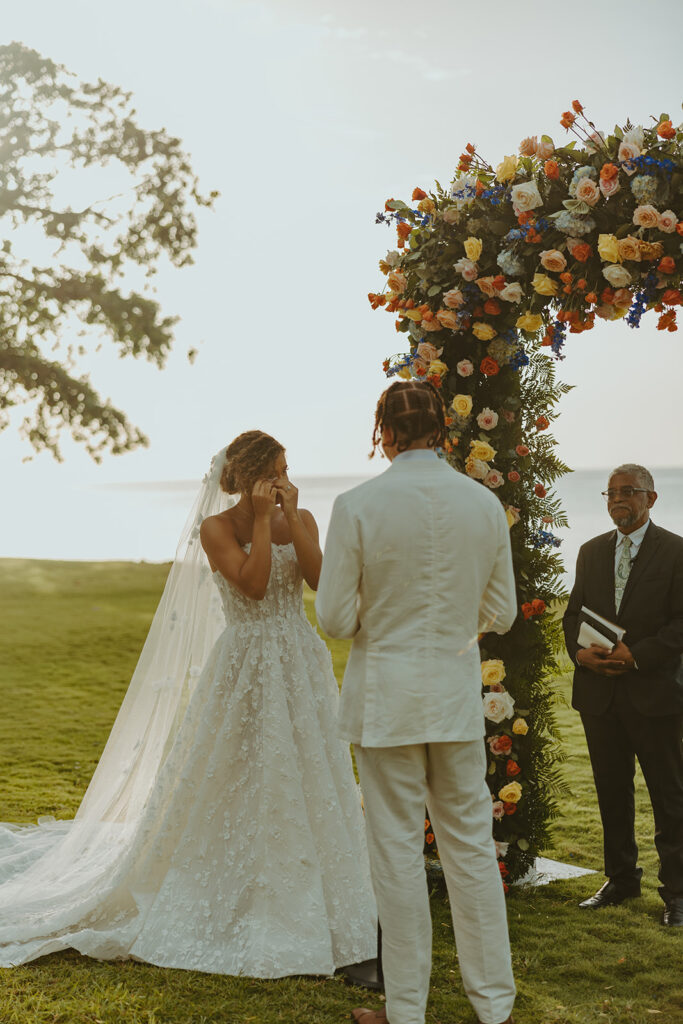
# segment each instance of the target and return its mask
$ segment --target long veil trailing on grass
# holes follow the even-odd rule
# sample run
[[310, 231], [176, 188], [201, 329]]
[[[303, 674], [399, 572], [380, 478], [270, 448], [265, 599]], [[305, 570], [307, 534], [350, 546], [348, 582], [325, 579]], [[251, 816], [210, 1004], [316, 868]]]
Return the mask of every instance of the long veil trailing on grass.
[[[83, 926], [91, 936], [101, 928], [104, 945], [107, 925], [89, 917], [126, 876], [133, 850], [138, 860], [146, 842], [145, 808], [182, 722], [197, 678], [224, 625], [220, 600], [198, 537], [202, 519], [218, 513], [235, 501], [219, 489], [225, 457], [224, 448], [213, 459], [182, 532], [174, 562], [130, 685], [96, 770], [73, 822], [42, 819], [37, 826], [0, 825], [0, 966], [9, 966], [64, 946], [55, 937]], [[109, 917], [121, 922], [127, 913], [119, 891]]]

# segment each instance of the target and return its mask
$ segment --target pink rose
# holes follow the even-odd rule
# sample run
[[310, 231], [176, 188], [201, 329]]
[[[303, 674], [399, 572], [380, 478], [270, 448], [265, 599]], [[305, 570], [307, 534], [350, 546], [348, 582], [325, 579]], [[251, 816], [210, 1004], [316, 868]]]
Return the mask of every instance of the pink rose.
[[491, 469], [487, 474], [483, 481], [485, 485], [492, 489], [498, 488], [504, 484], [504, 479], [501, 473], [497, 470]]
[[534, 155], [537, 149], [538, 143], [537, 137], [527, 137], [520, 143], [519, 150], [520, 155], [529, 157]]
[[526, 445], [521, 444], [517, 445], [515, 450], [518, 456], [523, 457], [527, 457], [530, 453], [530, 449]]
[[507, 423], [513, 423], [515, 420], [515, 413], [510, 410], [502, 410], [503, 417]]
[[536, 155], [538, 159], [544, 161], [550, 158], [554, 152], [554, 145], [551, 139], [545, 140], [541, 139], [536, 149]]
[[451, 224], [456, 223], [459, 218], [459, 212], [457, 207], [448, 207], [442, 212], [441, 216], [444, 222]]
[[473, 363], [469, 359], [464, 359], [457, 363], [456, 368], [457, 373], [461, 376], [466, 377], [470, 376], [473, 373], [474, 369]]
[[675, 233], [678, 220], [677, 216], [672, 210], [666, 210], [659, 215], [659, 222], [658, 226], [660, 231], [667, 233]]
[[494, 819], [499, 820], [505, 816], [504, 805], [501, 800], [497, 800], [492, 802], [492, 814]]
[[520, 473], [515, 470], [511, 470], [513, 471], [508, 472], [507, 477], [510, 482], [515, 483], [520, 480]]
[[660, 214], [652, 205], [646, 205], [642, 205], [636, 208], [633, 215], [633, 223], [644, 228], [651, 228], [658, 227]]
[[461, 275], [466, 281], [473, 281], [477, 277], [478, 271], [477, 264], [465, 257], [463, 257], [457, 261], [454, 266], [455, 271]]
[[464, 304], [464, 297], [461, 291], [456, 286], [445, 293], [443, 297], [443, 302], [445, 306], [451, 309], [458, 309]]
[[417, 347], [417, 356], [428, 363], [434, 361], [442, 354], [443, 350], [442, 348], [437, 349], [436, 346], [429, 342], [420, 342]]
[[499, 417], [497, 413], [489, 408], [484, 408], [481, 413], [477, 417], [477, 422], [482, 430], [492, 430], [497, 426]]
[[617, 177], [610, 179], [600, 179], [599, 187], [602, 194], [605, 198], [609, 198], [618, 192], [621, 186]]
[[579, 182], [576, 193], [576, 199], [584, 202], [591, 207], [596, 205], [601, 195], [599, 187], [591, 178], [585, 177]]
[[508, 754], [512, 749], [512, 741], [509, 735], [503, 734], [498, 734], [487, 738], [487, 742], [489, 746], [491, 753], [498, 756]]

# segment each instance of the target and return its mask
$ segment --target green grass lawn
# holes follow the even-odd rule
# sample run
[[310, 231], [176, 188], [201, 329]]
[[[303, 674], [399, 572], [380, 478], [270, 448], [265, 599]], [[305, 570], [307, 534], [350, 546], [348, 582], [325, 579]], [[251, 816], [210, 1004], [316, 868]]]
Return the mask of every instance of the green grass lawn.
[[[121, 563], [82, 563], [0, 560], [0, 820], [28, 822], [40, 815], [73, 816], [99, 756], [136, 661], [167, 573], [167, 566]], [[661, 927], [651, 815], [642, 778], [639, 782], [638, 829], [644, 875], [643, 898], [594, 915], [579, 911], [576, 903], [602, 883], [602, 874], [528, 890], [513, 889], [507, 902], [518, 991], [516, 1024], [606, 1024], [683, 1023], [683, 930], [666, 931]], [[49, 956], [28, 966], [0, 972], [0, 1024], [314, 1024], [349, 1020], [351, 1006], [376, 1003], [369, 994], [348, 989], [339, 979], [289, 979], [268, 982], [161, 969], [137, 963], [99, 963], [70, 952]], [[578, 717], [564, 702], [558, 712], [569, 756], [565, 770], [572, 792], [557, 823], [554, 848], [546, 854], [561, 860], [601, 870], [601, 835], [588, 759]], [[433, 892], [434, 968], [427, 1020], [430, 1024], [471, 1024], [475, 1020], [460, 983], [447, 904], [439, 892]], [[335, 670], [340, 679], [348, 650], [346, 642], [330, 641]], [[568, 676], [556, 682], [561, 697], [569, 697]], [[307, 611], [314, 620], [312, 597], [308, 594]]]

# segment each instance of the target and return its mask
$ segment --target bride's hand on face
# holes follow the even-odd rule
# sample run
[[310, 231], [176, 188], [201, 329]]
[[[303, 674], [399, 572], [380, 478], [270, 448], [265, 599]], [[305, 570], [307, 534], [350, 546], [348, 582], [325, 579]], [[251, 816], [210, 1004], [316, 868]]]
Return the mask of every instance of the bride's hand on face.
[[258, 480], [254, 485], [251, 496], [252, 504], [255, 517], [271, 518], [275, 508], [277, 495], [276, 488], [271, 480]]
[[275, 480], [274, 484], [277, 494], [277, 501], [280, 505], [285, 515], [288, 519], [296, 515], [298, 508], [298, 490], [294, 484], [284, 475]]

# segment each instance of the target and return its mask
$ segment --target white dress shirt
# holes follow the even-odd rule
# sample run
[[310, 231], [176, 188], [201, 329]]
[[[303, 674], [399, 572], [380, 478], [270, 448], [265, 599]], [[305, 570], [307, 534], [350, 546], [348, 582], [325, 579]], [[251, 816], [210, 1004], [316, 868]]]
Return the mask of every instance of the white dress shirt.
[[615, 551], [615, 575], [621, 555], [624, 540], [627, 536], [631, 542], [630, 558], [632, 563], [638, 553], [640, 545], [649, 526], [650, 522], [649, 517], [641, 527], [629, 534], [625, 534], [618, 530]]

